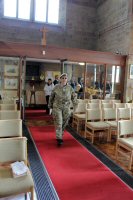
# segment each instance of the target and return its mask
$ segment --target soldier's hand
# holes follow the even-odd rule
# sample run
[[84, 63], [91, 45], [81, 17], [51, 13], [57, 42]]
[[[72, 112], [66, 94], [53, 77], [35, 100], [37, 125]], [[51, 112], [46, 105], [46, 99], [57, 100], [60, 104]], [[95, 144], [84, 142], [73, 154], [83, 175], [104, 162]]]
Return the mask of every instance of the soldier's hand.
[[75, 113], [78, 107], [78, 105], [75, 105], [73, 108], [73, 113]]
[[52, 109], [50, 107], [49, 114], [50, 116], [52, 113]]

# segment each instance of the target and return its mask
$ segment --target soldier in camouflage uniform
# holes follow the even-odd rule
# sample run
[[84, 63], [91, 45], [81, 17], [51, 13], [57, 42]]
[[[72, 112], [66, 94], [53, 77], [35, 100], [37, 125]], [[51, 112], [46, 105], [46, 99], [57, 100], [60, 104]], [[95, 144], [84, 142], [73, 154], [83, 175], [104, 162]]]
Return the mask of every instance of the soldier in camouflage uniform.
[[54, 121], [56, 132], [56, 134], [57, 144], [60, 145], [63, 143], [63, 139], [62, 139], [65, 128], [68, 123], [70, 116], [71, 112], [70, 111], [71, 100], [75, 108], [77, 104], [77, 97], [73, 89], [70, 85], [67, 84], [67, 74], [65, 74], [65, 73], [60, 76], [60, 83], [56, 85], [52, 91], [49, 101], [49, 108], [52, 108], [52, 113]]

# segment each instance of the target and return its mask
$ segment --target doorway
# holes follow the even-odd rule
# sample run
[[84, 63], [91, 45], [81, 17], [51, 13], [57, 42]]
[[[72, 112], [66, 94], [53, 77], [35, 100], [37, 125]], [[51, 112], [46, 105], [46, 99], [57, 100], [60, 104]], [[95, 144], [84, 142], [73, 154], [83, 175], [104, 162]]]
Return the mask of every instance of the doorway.
[[23, 110], [24, 116], [26, 111], [26, 110], [31, 109], [36, 109], [34, 110], [41, 109], [45, 110], [46, 108], [46, 100], [44, 91], [44, 87], [49, 77], [53, 79], [51, 80], [54, 81], [54, 78], [56, 74], [61, 74], [61, 66], [60, 61], [56, 60], [46, 60], [32, 59], [28, 59], [27, 57], [25, 64], [25, 70], [23, 70], [23, 73], [25, 73], [25, 79], [22, 91], [23, 97]]

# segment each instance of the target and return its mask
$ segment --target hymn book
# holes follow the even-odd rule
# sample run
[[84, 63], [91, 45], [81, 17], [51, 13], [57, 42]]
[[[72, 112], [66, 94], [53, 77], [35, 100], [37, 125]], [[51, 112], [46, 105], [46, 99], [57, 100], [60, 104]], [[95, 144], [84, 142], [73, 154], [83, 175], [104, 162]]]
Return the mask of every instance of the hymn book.
[[23, 176], [27, 175], [28, 169], [28, 168], [23, 161], [19, 162], [20, 161], [17, 161], [11, 164], [11, 166], [14, 179], [15, 178], [22, 176]]

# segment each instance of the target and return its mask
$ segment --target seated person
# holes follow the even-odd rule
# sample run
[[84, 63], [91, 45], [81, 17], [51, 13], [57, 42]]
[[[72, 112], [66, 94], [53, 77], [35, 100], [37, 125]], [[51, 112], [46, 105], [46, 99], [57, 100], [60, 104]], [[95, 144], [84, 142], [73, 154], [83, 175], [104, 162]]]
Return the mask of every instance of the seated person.
[[95, 89], [99, 89], [100, 87], [99, 82], [97, 80], [95, 83]]
[[79, 99], [83, 97], [83, 87], [80, 87], [82, 86], [78, 83], [76, 87], [77, 98], [79, 98]]

